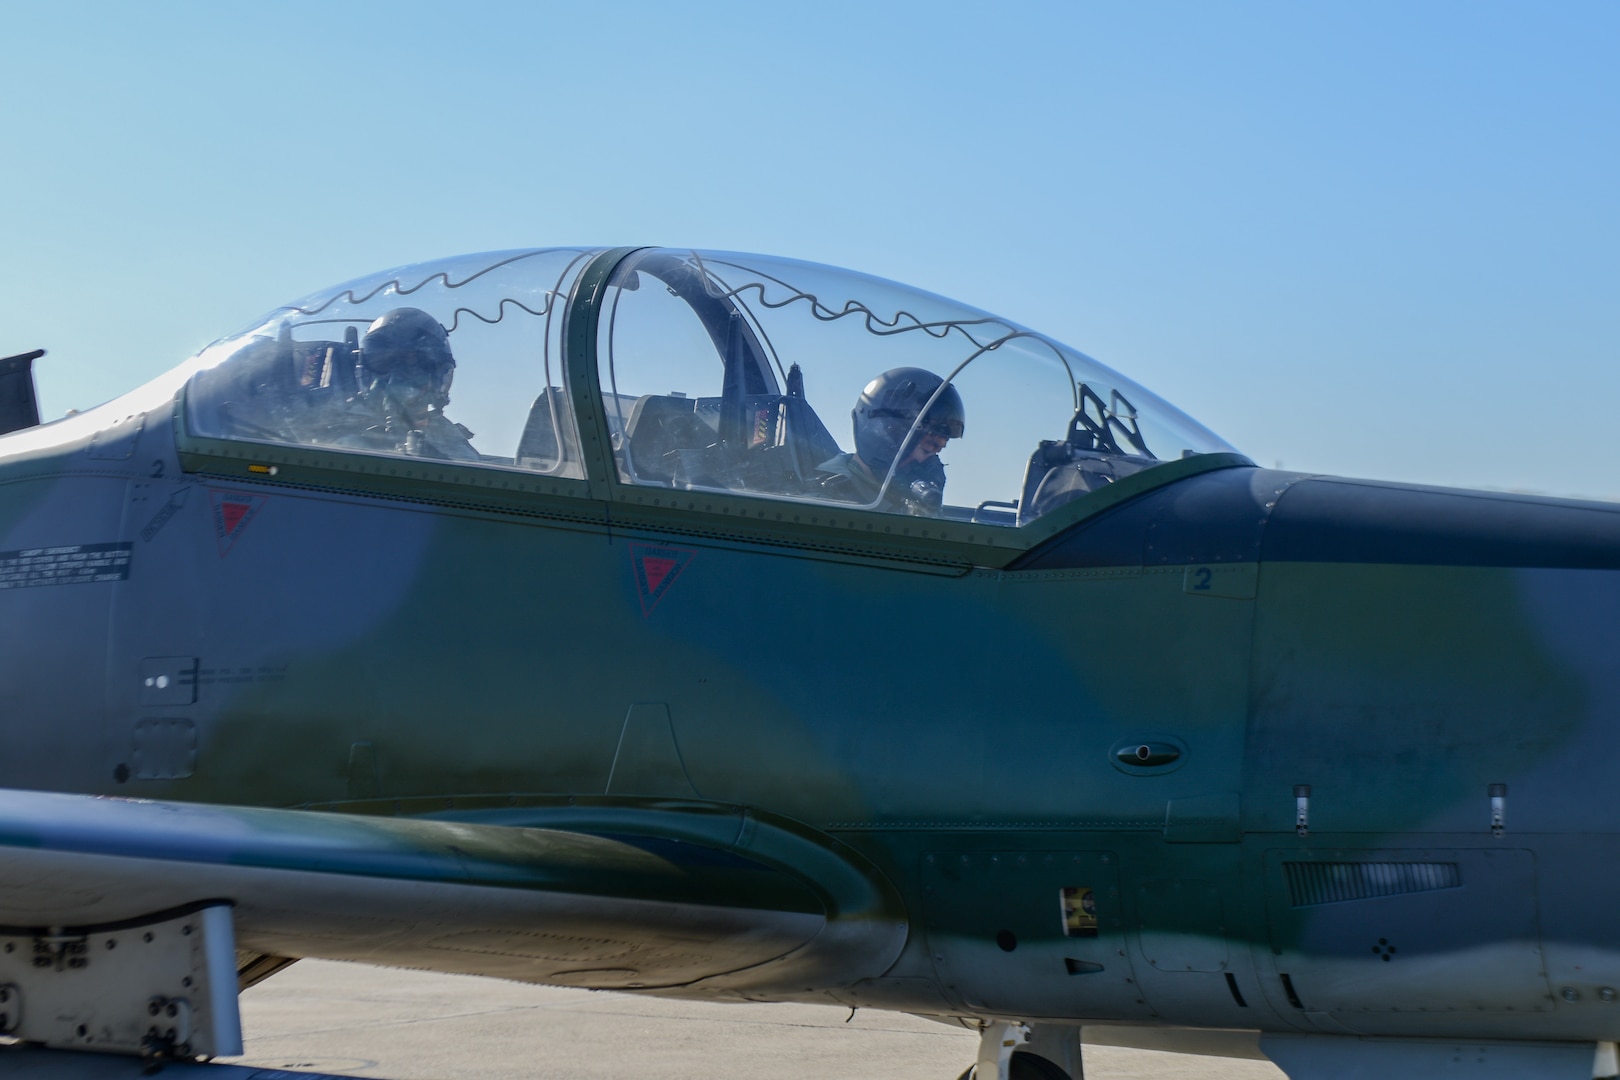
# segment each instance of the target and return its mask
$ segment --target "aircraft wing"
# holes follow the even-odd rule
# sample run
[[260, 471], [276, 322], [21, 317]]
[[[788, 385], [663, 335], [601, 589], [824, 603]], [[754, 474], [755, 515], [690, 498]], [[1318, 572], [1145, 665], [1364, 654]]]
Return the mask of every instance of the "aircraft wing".
[[688, 988], [694, 993], [748, 996], [749, 987], [839, 985], [883, 972], [904, 942], [905, 922], [886, 883], [851, 852], [794, 826], [734, 808], [650, 801], [634, 808], [581, 805], [470, 812], [471, 820], [388, 817], [0, 790], [0, 933], [70, 935], [222, 902], [231, 906], [236, 950], [271, 957], [319, 957], [480, 974], [550, 984], [619, 989]]

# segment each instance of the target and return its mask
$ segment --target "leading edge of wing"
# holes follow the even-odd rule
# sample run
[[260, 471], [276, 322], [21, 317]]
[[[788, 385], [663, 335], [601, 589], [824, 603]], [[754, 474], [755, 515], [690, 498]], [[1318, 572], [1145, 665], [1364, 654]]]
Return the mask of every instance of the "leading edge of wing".
[[[796, 836], [791, 823], [756, 822], [716, 837], [714, 808], [663, 806], [587, 809], [538, 826], [228, 806], [0, 790], [0, 925], [11, 928], [90, 928], [210, 899], [234, 903], [239, 947], [277, 955], [348, 959], [561, 984], [633, 989], [699, 985], [716, 992], [766, 991], [781, 980], [834, 986], [882, 973], [904, 942], [905, 924], [890, 889], [848, 851], [834, 852], [822, 836]], [[696, 841], [680, 838], [687, 817], [697, 822]]]

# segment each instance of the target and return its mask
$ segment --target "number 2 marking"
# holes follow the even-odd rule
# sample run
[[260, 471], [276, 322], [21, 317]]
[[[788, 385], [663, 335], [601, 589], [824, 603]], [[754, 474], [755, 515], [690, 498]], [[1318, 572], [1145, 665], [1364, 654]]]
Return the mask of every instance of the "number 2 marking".
[[1207, 591], [1211, 589], [1212, 570], [1207, 567], [1199, 567], [1194, 572], [1197, 584], [1194, 587], [1194, 591]]

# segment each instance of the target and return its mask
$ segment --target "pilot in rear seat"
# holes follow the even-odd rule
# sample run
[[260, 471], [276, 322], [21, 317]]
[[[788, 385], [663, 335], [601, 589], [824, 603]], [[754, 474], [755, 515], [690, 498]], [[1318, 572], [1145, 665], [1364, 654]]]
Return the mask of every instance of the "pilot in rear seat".
[[876, 377], [865, 387], [852, 412], [856, 451], [839, 455], [819, 465], [819, 491], [824, 497], [871, 506], [877, 501], [886, 475], [897, 458], [900, 462], [876, 510], [920, 516], [935, 516], [941, 511], [946, 475], [938, 456], [951, 438], [961, 438], [965, 428], [965, 411], [960, 394], [941, 377], [923, 368], [895, 368]]
[[419, 308], [395, 308], [374, 321], [361, 340], [357, 374], [359, 393], [349, 404], [349, 421], [360, 421], [363, 428], [336, 440], [342, 445], [452, 461], [480, 462], [481, 457], [471, 444], [472, 432], [444, 416], [456, 364], [445, 328], [432, 316]]

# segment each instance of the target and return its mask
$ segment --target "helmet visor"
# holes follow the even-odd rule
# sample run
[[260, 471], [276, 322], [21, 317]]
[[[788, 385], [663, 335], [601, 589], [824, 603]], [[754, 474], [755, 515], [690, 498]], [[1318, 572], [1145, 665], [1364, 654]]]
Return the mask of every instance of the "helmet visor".
[[918, 434], [925, 436], [931, 435], [951, 439], [957, 439], [963, 437], [964, 425], [962, 418], [952, 417], [946, 417], [936, 420], [925, 416], [917, 426]]

